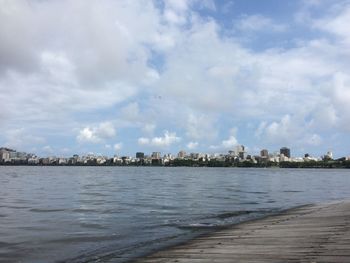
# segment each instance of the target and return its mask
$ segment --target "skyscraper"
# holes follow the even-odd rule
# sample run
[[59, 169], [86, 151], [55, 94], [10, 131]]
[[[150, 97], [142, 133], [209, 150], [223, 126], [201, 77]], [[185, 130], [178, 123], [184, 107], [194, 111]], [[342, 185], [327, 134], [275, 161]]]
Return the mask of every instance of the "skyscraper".
[[161, 157], [161, 153], [159, 152], [152, 152], [152, 156], [151, 154], [152, 159], [160, 159]]
[[268, 158], [268, 150], [266, 149], [262, 149], [260, 152], [260, 156], [263, 158]]
[[144, 157], [144, 153], [142, 152], [136, 152], [136, 158], [141, 159], [145, 158]]
[[282, 147], [280, 150], [280, 154], [282, 154], [286, 157], [290, 158], [291, 157], [290, 150], [290, 149], [286, 147]]

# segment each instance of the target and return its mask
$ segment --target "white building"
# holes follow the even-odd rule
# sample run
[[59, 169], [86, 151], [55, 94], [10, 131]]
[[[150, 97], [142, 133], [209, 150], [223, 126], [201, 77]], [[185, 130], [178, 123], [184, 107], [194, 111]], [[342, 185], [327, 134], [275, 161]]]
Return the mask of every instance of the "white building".
[[5, 149], [0, 149], [0, 162], [6, 162], [10, 160], [10, 152]]

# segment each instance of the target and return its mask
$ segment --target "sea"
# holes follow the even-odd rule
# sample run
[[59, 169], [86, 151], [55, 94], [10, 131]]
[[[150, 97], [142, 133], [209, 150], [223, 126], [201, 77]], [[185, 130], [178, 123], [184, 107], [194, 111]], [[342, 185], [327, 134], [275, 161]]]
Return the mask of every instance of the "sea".
[[327, 169], [203, 168], [167, 167], [57, 167], [15, 166], [0, 166], [0, 262], [31, 262], [35, 263], [60, 262], [127, 262], [163, 248], [186, 241], [200, 235], [228, 226], [278, 213], [287, 209], [308, 204], [331, 202], [338, 200], [350, 199], [350, 170]]

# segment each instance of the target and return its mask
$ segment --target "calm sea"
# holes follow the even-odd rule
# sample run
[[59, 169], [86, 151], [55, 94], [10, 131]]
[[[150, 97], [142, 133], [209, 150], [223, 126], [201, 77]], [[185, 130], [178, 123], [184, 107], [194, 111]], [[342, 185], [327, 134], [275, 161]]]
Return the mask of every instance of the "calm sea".
[[0, 167], [0, 262], [123, 262], [131, 258], [190, 238], [218, 227], [256, 218], [300, 205], [350, 198], [350, 170], [256, 169], [214, 168], [114, 167]]

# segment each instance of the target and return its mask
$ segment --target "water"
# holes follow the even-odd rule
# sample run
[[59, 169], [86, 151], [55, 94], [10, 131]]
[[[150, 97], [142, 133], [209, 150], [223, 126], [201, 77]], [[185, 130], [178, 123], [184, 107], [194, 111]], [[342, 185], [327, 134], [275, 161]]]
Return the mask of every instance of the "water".
[[274, 213], [284, 209], [301, 205], [350, 198], [350, 170], [295, 169], [178, 168], [148, 167], [0, 167], [0, 262], [122, 262], [128, 259], [192, 237], [218, 227], [228, 225]]

